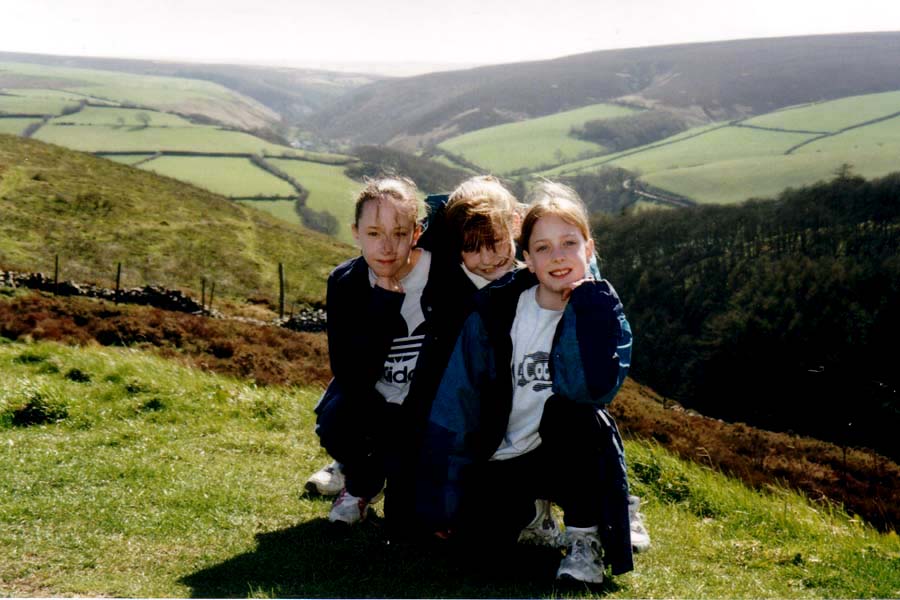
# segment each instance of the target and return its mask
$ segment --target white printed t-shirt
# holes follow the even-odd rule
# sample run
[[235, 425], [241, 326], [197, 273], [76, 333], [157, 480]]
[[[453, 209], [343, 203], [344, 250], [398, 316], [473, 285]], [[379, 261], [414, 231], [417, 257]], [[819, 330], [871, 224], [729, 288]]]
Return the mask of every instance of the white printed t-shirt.
[[[400, 405], [405, 401], [413, 378], [417, 362], [425, 337], [425, 319], [421, 304], [422, 293], [427, 283], [431, 262], [431, 253], [421, 249], [421, 254], [414, 268], [400, 282], [405, 293], [401, 309], [404, 327], [394, 332], [391, 347], [385, 361], [382, 376], [375, 384], [376, 390], [385, 398], [387, 402]], [[370, 284], [374, 286], [376, 278], [370, 268], [369, 273]]]
[[539, 430], [545, 402], [553, 394], [549, 366], [550, 351], [557, 326], [564, 310], [550, 310], [540, 307], [536, 299], [537, 285], [520, 294], [511, 331], [513, 350], [511, 367], [513, 388], [512, 407], [506, 433], [500, 445], [490, 460], [504, 460], [524, 454], [538, 447], [541, 442]]

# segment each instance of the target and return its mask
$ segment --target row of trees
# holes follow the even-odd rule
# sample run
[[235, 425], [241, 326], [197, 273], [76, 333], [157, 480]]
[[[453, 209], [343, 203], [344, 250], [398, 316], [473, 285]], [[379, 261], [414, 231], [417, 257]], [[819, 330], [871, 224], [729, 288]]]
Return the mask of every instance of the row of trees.
[[598, 215], [595, 225], [603, 272], [618, 288], [635, 332], [635, 358], [632, 374], [661, 393], [709, 415], [778, 430], [790, 430], [840, 442], [876, 448], [894, 458], [900, 458], [900, 446], [895, 437], [900, 421], [895, 341], [900, 326], [900, 173], [868, 182], [843, 169], [832, 182], [786, 191], [776, 201], [752, 201], [740, 206], [708, 206], [615, 218]]
[[670, 112], [661, 110], [648, 110], [629, 115], [614, 118], [593, 120], [571, 129], [570, 135], [581, 139], [599, 144], [615, 152], [637, 147], [670, 137], [688, 128], [685, 120]]

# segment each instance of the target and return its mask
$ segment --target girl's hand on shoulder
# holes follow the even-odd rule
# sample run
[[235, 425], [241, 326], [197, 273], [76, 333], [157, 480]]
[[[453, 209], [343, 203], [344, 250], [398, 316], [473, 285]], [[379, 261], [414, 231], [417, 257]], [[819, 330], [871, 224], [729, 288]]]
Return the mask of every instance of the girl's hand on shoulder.
[[568, 301], [575, 289], [581, 285], [587, 282], [594, 282], [595, 280], [591, 277], [584, 277], [586, 278], [570, 283], [562, 292], [562, 297], [563, 301]]
[[399, 279], [392, 277], [376, 277], [375, 284], [380, 287], [386, 290], [397, 293], [404, 293], [402, 285]]

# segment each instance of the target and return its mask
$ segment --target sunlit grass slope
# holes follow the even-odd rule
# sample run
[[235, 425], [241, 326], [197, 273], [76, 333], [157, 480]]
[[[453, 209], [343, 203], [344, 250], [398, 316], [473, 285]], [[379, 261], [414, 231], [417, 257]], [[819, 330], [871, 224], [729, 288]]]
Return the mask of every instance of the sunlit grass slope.
[[278, 263], [283, 262], [297, 300], [322, 301], [328, 271], [354, 252], [331, 239], [186, 184], [103, 159], [30, 140], [0, 135], [0, 264], [53, 273], [55, 255], [60, 255], [61, 279], [110, 281], [114, 277], [118, 261], [122, 263], [123, 285], [157, 284], [197, 290], [203, 277], [216, 284], [217, 294], [241, 297], [278, 294]]
[[353, 243], [350, 227], [354, 219], [355, 198], [362, 187], [361, 183], [347, 177], [344, 172], [345, 167], [304, 161], [269, 159], [274, 165], [298, 181], [309, 193], [306, 204], [314, 210], [328, 212], [336, 217], [340, 225], [336, 238], [349, 243]]
[[620, 167], [633, 171], [646, 183], [702, 203], [726, 203], [739, 202], [752, 197], [773, 197], [786, 188], [807, 185], [829, 178], [844, 164], [849, 164], [857, 174], [867, 177], [879, 177], [896, 170], [900, 164], [900, 115], [900, 91], [846, 98], [785, 109], [745, 120], [696, 128], [640, 148], [569, 163], [538, 173], [550, 177], [588, 173], [609, 166]]
[[552, 552], [521, 551], [487, 571], [463, 571], [434, 549], [386, 543], [379, 519], [350, 531], [327, 524], [328, 501], [297, 497], [307, 476], [326, 460], [314, 435], [312, 409], [320, 388], [261, 388], [238, 380], [206, 374], [128, 349], [73, 348], [47, 343], [0, 343], [0, 528], [0, 595], [158, 597], [541, 597], [561, 595], [624, 598], [743, 598], [896, 597], [900, 591], [900, 541], [895, 534], [882, 535], [828, 507], [814, 506], [787, 490], [756, 493], [720, 474], [677, 460], [656, 446], [626, 442], [633, 491], [642, 497], [653, 549], [636, 557], [636, 571], [612, 579], [599, 590], [559, 589], [552, 583], [556, 560]]
[[289, 183], [258, 167], [247, 158], [229, 157], [181, 157], [163, 156], [141, 164], [141, 168], [187, 182], [219, 194], [232, 197], [271, 196], [296, 196], [297, 192]]
[[[221, 122], [236, 126], [250, 128], [261, 127], [278, 119], [276, 114], [258, 102], [212, 82], [183, 78], [136, 75], [126, 73], [100, 70], [49, 66], [24, 63], [2, 62], [0, 66], [0, 87], [13, 94], [22, 87], [26, 89], [40, 87], [118, 103], [130, 103], [163, 111], [205, 114]], [[67, 97], [58, 100], [71, 104]], [[59, 114], [54, 110], [46, 114]]]
[[590, 106], [543, 117], [481, 129], [441, 142], [440, 147], [496, 174], [503, 174], [522, 169], [532, 170], [544, 165], [552, 165], [575, 160], [585, 155], [599, 154], [604, 152], [603, 146], [574, 138], [568, 135], [571, 128], [582, 125], [591, 120], [618, 117], [633, 113], [634, 109], [608, 104], [597, 104]]

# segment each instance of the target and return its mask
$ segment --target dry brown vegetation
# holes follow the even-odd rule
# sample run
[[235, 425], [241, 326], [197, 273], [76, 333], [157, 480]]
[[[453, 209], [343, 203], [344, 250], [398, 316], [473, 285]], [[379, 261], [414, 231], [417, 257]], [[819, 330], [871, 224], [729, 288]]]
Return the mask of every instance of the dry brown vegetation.
[[249, 378], [261, 384], [312, 384], [325, 385], [330, 377], [327, 354], [327, 343], [324, 334], [297, 332], [278, 327], [233, 319], [216, 319], [140, 306], [116, 305], [110, 302], [84, 298], [61, 298], [38, 292], [0, 301], [0, 336], [12, 339], [29, 338], [79, 344], [98, 343], [104, 345], [138, 346], [207, 370]]
[[900, 465], [870, 450], [843, 447], [816, 439], [754, 428], [742, 423], [729, 423], [688, 411], [632, 380], [627, 380], [610, 408], [625, 437], [654, 439], [662, 446], [684, 458], [729, 474], [758, 489], [777, 484], [799, 490], [813, 500], [842, 504], [846, 510], [862, 517], [880, 529], [896, 529], [900, 519]]
[[[882, 529], [895, 529], [900, 521], [900, 466], [882, 456], [861, 449], [845, 448], [819, 440], [757, 429], [741, 423], [728, 423], [686, 411], [642, 385], [628, 379], [611, 407], [625, 437], [651, 439], [684, 458], [730, 474], [761, 490], [775, 483], [798, 489], [814, 500], [838, 503]], [[154, 351], [200, 368], [251, 379], [261, 384], [287, 385], [326, 384], [329, 378], [326, 335], [291, 331], [274, 326], [237, 320], [215, 319], [138, 306], [115, 305], [109, 302], [83, 298], [60, 298], [41, 293], [0, 297], [0, 335], [6, 338], [55, 340], [67, 343], [135, 346]]]

